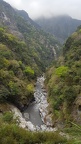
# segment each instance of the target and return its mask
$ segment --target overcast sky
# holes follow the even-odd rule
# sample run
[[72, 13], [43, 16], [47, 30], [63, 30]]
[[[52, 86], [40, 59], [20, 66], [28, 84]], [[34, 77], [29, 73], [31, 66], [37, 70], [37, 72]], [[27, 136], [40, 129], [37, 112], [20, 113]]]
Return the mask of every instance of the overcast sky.
[[3, 0], [9, 3], [14, 7], [18, 9], [22, 9], [26, 11], [32, 19], [38, 18], [40, 16], [50, 17], [52, 16], [64, 14], [67, 14], [73, 17], [73, 18], [80, 19], [81, 21], [81, 0]]

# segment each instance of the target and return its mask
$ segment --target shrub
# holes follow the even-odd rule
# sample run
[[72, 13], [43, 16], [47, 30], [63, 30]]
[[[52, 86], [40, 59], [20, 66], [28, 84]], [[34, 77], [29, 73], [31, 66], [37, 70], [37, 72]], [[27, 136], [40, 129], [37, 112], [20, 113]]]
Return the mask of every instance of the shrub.
[[11, 95], [17, 95], [19, 91], [18, 86], [17, 84], [12, 81], [10, 81], [8, 85], [11, 93]]
[[26, 65], [24, 72], [27, 76], [32, 77], [34, 76], [34, 71], [31, 67], [27, 66]]
[[33, 84], [28, 84], [27, 86], [27, 90], [29, 94], [33, 94], [34, 92], [34, 88]]
[[69, 68], [65, 66], [61, 66], [57, 68], [55, 72], [55, 74], [59, 76], [60, 77], [65, 77], [67, 73], [69, 70]]
[[74, 88], [69, 86], [65, 87], [64, 88], [64, 99], [67, 101], [68, 105], [71, 105], [74, 101], [76, 97], [76, 92]]

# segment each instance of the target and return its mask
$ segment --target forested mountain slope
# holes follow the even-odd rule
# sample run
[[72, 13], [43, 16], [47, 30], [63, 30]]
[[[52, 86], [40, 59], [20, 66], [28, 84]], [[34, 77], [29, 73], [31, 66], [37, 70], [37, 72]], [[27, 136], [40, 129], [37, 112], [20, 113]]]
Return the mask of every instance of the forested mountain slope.
[[56, 36], [56, 37], [61, 43], [65, 43], [63, 42], [76, 30], [79, 25], [81, 25], [81, 20], [78, 20], [74, 19], [67, 15], [61, 15], [63, 16], [58, 16], [50, 18], [42, 18], [42, 17], [35, 20], [43, 29], [44, 30]]
[[[53, 58], [54, 60], [53, 46], [58, 51], [57, 47], [58, 43], [53, 36], [48, 34], [44, 33], [34, 21], [29, 18], [28, 14], [24, 11], [19, 11], [13, 8], [7, 3], [1, 0], [0, 3], [0, 23], [3, 27], [4, 26], [8, 27], [9, 31], [16, 36], [22, 40], [26, 42], [28, 50], [29, 54], [30, 53], [29, 60], [30, 58], [32, 62], [32, 64], [34, 60], [36, 64], [37, 62], [37, 65], [41, 65], [40, 68], [42, 65], [44, 69], [52, 60]], [[46, 65], [43, 65], [44, 64]]]
[[[60, 46], [53, 36], [42, 31], [38, 25], [29, 18], [28, 14], [24, 11], [19, 11], [13, 8], [7, 3], [1, 0], [0, 1], [0, 102], [4, 102], [8, 101], [13, 103], [17, 105], [18, 107], [22, 109], [25, 105], [28, 105], [33, 98], [34, 87], [34, 83], [36, 79], [37, 76], [42, 74], [52, 61], [53, 59], [54, 61], [56, 54], [58, 57], [58, 54], [60, 50]], [[55, 51], [55, 56], [54, 53], [54, 49]]]
[[67, 40], [63, 49], [63, 57], [60, 57], [56, 65], [57, 66], [54, 66], [48, 70], [46, 78], [46, 82], [48, 91], [48, 95], [49, 95], [48, 99], [50, 103], [51, 110], [53, 114], [53, 118], [54, 124], [61, 124], [61, 126], [65, 124], [69, 123], [71, 124], [72, 120], [74, 123], [81, 124], [81, 25], [77, 30], [77, 31], [72, 34]]

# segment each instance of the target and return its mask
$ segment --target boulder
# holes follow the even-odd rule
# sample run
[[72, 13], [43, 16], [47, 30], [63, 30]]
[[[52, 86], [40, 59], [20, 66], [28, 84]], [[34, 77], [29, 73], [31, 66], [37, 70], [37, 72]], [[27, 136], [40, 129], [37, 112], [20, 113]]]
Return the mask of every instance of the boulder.
[[29, 120], [29, 114], [28, 113], [24, 113], [23, 115], [26, 120]]

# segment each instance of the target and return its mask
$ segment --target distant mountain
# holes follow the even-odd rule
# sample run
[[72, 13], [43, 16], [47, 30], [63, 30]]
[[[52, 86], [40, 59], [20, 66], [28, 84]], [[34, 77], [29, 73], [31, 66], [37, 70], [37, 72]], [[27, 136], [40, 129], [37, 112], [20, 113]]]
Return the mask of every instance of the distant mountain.
[[58, 40], [62, 43], [76, 30], [79, 25], [81, 25], [81, 20], [78, 20], [74, 19], [67, 15], [64, 15], [55, 17], [50, 18], [46, 18], [42, 17], [35, 20], [35, 22], [37, 22], [43, 29], [44, 30], [47, 32], [48, 32], [56, 36]]

